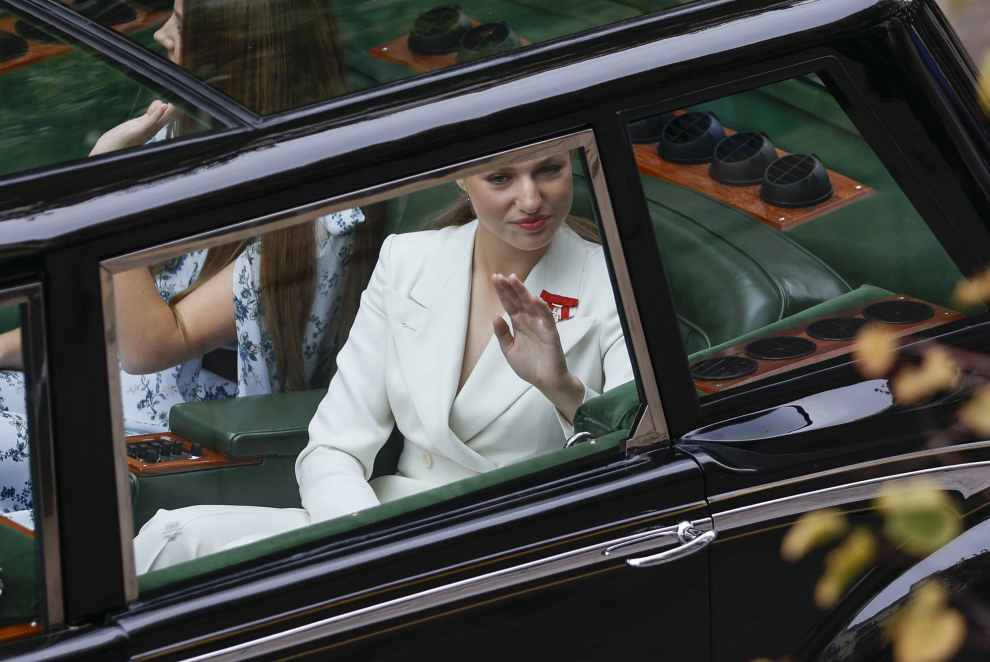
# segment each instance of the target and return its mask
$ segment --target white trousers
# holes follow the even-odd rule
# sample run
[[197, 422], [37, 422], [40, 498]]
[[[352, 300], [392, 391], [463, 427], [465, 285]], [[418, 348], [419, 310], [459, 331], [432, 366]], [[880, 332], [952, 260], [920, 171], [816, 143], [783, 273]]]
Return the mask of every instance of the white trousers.
[[142, 528], [134, 540], [136, 571], [139, 575], [209, 554], [249, 543], [311, 524], [309, 514], [302, 509], [220, 505], [200, 505], [173, 510], [160, 510]]

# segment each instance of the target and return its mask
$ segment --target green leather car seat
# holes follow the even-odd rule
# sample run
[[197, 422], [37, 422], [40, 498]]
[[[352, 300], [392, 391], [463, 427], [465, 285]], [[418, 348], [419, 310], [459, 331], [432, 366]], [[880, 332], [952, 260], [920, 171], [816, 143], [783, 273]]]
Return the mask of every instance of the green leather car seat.
[[2, 587], [0, 594], [0, 627], [32, 621], [39, 617], [39, 587], [37, 581], [37, 560], [35, 549], [34, 538], [12, 527], [0, 523], [0, 580]]

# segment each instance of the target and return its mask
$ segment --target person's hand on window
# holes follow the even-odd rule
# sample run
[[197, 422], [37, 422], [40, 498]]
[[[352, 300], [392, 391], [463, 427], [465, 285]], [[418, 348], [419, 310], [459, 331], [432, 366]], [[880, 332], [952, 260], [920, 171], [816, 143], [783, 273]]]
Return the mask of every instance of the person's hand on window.
[[98, 140], [90, 153], [91, 156], [143, 145], [153, 138], [167, 123], [173, 119], [177, 111], [175, 106], [156, 100], [150, 105], [145, 114], [122, 123], [103, 134]]
[[503, 307], [512, 321], [512, 331], [502, 316], [493, 319], [494, 330], [502, 351], [510, 366], [519, 377], [539, 389], [557, 408], [567, 420], [571, 421], [578, 407], [583, 403], [586, 391], [583, 383], [569, 371], [553, 316], [548, 306], [543, 300], [529, 292], [519, 278], [513, 274], [507, 277], [496, 273], [491, 279]]

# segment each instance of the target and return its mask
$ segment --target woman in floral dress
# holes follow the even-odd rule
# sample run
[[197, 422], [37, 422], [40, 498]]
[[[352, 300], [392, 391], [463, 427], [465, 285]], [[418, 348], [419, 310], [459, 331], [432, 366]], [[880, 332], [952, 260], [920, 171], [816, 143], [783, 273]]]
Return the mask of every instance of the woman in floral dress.
[[[326, 386], [337, 349], [357, 308], [357, 301], [343, 301], [344, 292], [363, 291], [380, 243], [359, 209], [351, 209], [269, 234], [249, 244], [224, 246], [180, 256], [146, 273], [140, 269], [114, 277], [125, 430], [132, 433], [168, 430], [168, 414], [172, 404]], [[173, 15], [154, 35], [169, 59], [264, 116], [326, 100], [346, 92], [344, 51], [330, 0], [175, 0]], [[32, 505], [24, 385], [19, 330], [0, 335], [0, 514], [18, 512], [29, 525]], [[143, 115], [110, 129], [96, 142], [92, 156], [195, 131], [195, 123], [173, 106], [155, 100]], [[127, 338], [154, 336], [137, 327], [148, 321], [152, 333], [181, 319], [185, 309], [186, 322], [179, 322], [179, 335], [213, 320], [213, 332], [190, 353], [164, 342], [136, 345]], [[204, 369], [202, 355], [219, 347], [237, 348], [237, 383]], [[176, 340], [173, 334], [159, 341]]]
[[[234, 383], [202, 368], [202, 355], [162, 371], [146, 374], [130, 374], [121, 369], [120, 376], [125, 429], [130, 434], [168, 431], [168, 412], [174, 404], [269, 393], [283, 390], [268, 321], [261, 310], [260, 239], [248, 245], [235, 259], [230, 289], [235, 316], [238, 382]], [[354, 245], [355, 229], [365, 219], [361, 210], [355, 208], [320, 218], [314, 225], [317, 242], [315, 293], [303, 338], [302, 355], [307, 387], [319, 387], [328, 377], [328, 367], [336, 353], [342, 302]], [[28, 511], [32, 508], [24, 381], [23, 373], [15, 370], [0, 370], [0, 512]], [[202, 250], [169, 260], [158, 270], [153, 279], [162, 300], [167, 303], [194, 284], [203, 267], [207, 251]], [[18, 330], [0, 335], [0, 367], [19, 366], [20, 340]]]

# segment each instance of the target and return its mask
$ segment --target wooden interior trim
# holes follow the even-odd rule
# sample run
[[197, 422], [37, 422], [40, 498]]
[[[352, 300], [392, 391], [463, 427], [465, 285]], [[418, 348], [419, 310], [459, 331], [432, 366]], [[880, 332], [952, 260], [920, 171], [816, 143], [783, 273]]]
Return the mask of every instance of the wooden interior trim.
[[[744, 186], [731, 186], [717, 182], [709, 176], [709, 163], [694, 165], [679, 165], [664, 160], [657, 154], [658, 143], [633, 145], [639, 171], [643, 174], [690, 188], [710, 197], [715, 198], [748, 214], [762, 223], [778, 230], [787, 230], [873, 194], [876, 190], [829, 169], [828, 175], [833, 187], [833, 194], [828, 200], [817, 205], [799, 208], [783, 208], [770, 205], [759, 196], [760, 185]], [[727, 136], [737, 132], [731, 129], [723, 127]], [[777, 148], [778, 157], [789, 153]], [[684, 111], [674, 111], [678, 115]]]
[[[879, 302], [900, 300], [920, 302], [932, 307], [936, 314], [923, 322], [900, 324], [876, 324], [898, 338], [909, 335], [966, 317], [961, 313], [901, 293], [884, 298], [795, 325], [786, 329], [762, 336], [758, 339], [788, 336], [809, 339], [817, 345], [817, 349], [811, 354], [793, 359], [775, 360], [754, 359], [760, 365], [756, 371], [745, 376], [732, 380], [712, 381], [694, 380], [695, 388], [707, 394], [716, 393], [826, 360], [851, 353], [854, 348], [855, 340], [843, 341], [823, 340], [806, 335], [805, 330], [811, 323], [819, 320], [837, 317], [862, 317], [862, 311], [869, 306]], [[743, 349], [756, 338], [704, 357], [698, 361], [714, 358], [733, 356], [747, 356]]]
[[[416, 53], [408, 48], [409, 33], [387, 43], [368, 50], [367, 54], [373, 57], [410, 67], [421, 73], [426, 73], [436, 70], [456, 66], [456, 53], [450, 53], [439, 55], [427, 55]], [[522, 47], [532, 44], [529, 40], [520, 38]], [[471, 24], [476, 27], [482, 23], [472, 19]]]
[[129, 456], [127, 458], [129, 471], [140, 477], [147, 477], [169, 475], [238, 466], [262, 464], [262, 458], [230, 458], [208, 448], [203, 449], [203, 456], [195, 458], [190, 458], [186, 455], [190, 450], [192, 443], [188, 440], [170, 432], [141, 435], [127, 437], [126, 442], [128, 446], [157, 441], [167, 441], [171, 443], [178, 439], [182, 442], [184, 454], [182, 458], [153, 464], [149, 464]]
[[37, 622], [31, 622], [3, 627], [0, 627], [0, 644], [6, 644], [21, 639], [42, 634], [43, 632], [43, 626]]

